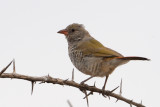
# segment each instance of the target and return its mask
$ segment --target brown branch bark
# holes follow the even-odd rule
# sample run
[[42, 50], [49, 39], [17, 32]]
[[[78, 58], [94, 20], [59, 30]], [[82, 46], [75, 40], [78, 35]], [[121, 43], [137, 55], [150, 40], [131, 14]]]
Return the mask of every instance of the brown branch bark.
[[[73, 81], [65, 80], [57, 78], [54, 78], [48, 75], [46, 76], [39, 77], [33, 76], [29, 76], [16, 73], [2, 73], [0, 77], [1, 78], [13, 78], [27, 80], [33, 83], [34, 82], [40, 82], [45, 83], [43, 82], [49, 83], [62, 85], [66, 85], [71, 86], [76, 88], [80, 88], [78, 89], [88, 91], [100, 93], [102, 94], [102, 90], [103, 89], [100, 89], [94, 86], [90, 86], [85, 84], [80, 84]], [[107, 96], [113, 97], [119, 100], [123, 101], [131, 105], [134, 105], [138, 107], [146, 107], [140, 103], [137, 103], [132, 100], [126, 98], [121, 96], [121, 95], [116, 94], [110, 91], [107, 90], [104, 92], [103, 93]]]
[[[86, 84], [79, 84], [75, 82], [74, 82], [73, 78], [74, 80], [74, 71], [73, 69], [72, 75], [72, 79], [71, 81], [67, 80], [69, 79], [65, 80], [57, 78], [54, 78], [48, 75], [46, 76], [38, 77], [34, 76], [30, 76], [19, 74], [15, 72], [15, 60], [13, 59], [5, 68], [0, 71], [0, 78], [11, 78], [27, 80], [31, 82], [32, 86], [31, 91], [31, 95], [33, 92], [34, 85], [36, 82], [45, 83], [45, 82], [48, 83], [63, 85], [66, 85], [71, 86], [77, 88], [78, 88], [83, 92], [84, 92], [86, 96], [84, 97], [87, 99], [87, 103], [89, 107], [88, 98], [88, 96], [92, 94], [93, 94], [93, 92], [101, 93], [104, 97], [107, 96], [108, 96], [110, 100], [110, 96], [115, 98], [117, 99], [116, 103], [119, 100], [123, 101], [129, 104], [130, 104], [130, 106], [134, 105], [138, 107], [144, 107], [146, 106], [142, 105], [142, 101], [141, 103], [137, 103], [132, 100], [130, 100], [121, 96], [122, 92], [121, 93], [122, 89], [122, 80], [121, 82], [120, 89], [121, 87], [120, 91], [120, 95], [113, 93], [119, 86], [114, 89], [110, 91], [107, 90], [105, 91], [96, 87], [94, 83], [94, 86], [90, 86]], [[4, 73], [7, 69], [13, 62], [13, 73]], [[88, 93], [87, 95], [87, 91], [90, 91], [89, 95]]]

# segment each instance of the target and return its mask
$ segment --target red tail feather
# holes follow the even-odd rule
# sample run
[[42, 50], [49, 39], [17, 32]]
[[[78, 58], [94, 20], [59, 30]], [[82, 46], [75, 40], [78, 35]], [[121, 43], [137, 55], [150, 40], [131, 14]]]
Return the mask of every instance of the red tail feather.
[[150, 59], [143, 57], [136, 57], [132, 56], [134, 57], [117, 57], [117, 58], [125, 60], [148, 60], [149, 62]]

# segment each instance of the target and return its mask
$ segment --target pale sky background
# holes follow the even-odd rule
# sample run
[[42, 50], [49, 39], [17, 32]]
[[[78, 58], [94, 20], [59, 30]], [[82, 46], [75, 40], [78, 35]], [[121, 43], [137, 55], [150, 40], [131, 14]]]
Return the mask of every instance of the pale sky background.
[[[44, 76], [50, 74], [52, 77], [64, 79], [71, 79], [72, 69], [74, 68], [68, 56], [67, 43], [64, 36], [56, 33], [60, 30], [73, 23], [79, 23], [84, 25], [91, 35], [105, 45], [121, 53], [125, 56], [143, 56], [151, 59], [151, 61], [133, 61], [116, 69], [109, 78], [106, 89], [111, 90], [119, 85], [122, 77], [123, 81], [123, 91], [122, 95], [127, 98], [132, 99], [137, 102], [141, 102], [148, 107], [159, 107], [160, 105], [159, 101], [160, 91], [160, 70], [159, 66], [160, 54], [160, 0], [0, 0], [0, 69], [4, 68], [14, 57], [16, 61], [16, 72], [22, 74], [33, 76]], [[0, 79], [0, 107], [69, 107], [66, 100], [70, 100], [74, 107], [87, 107], [86, 101], [84, 98], [84, 94], [78, 89], [72, 87], [48, 84], [36, 84], [35, 86], [33, 95], [31, 95], [31, 83], [23, 80], [9, 79]], [[96, 93], [89, 97], [89, 101], [90, 107], [130, 107], [127, 103], [120, 101], [115, 103], [116, 99], [112, 98], [109, 100]], [[105, 78], [94, 78], [86, 83], [92, 86], [95, 80], [96, 82], [96, 86], [102, 88]], [[75, 69], [75, 81], [78, 83], [89, 77]], [[11, 67], [5, 72], [12, 72], [12, 67]], [[119, 93], [118, 89], [115, 93]]]

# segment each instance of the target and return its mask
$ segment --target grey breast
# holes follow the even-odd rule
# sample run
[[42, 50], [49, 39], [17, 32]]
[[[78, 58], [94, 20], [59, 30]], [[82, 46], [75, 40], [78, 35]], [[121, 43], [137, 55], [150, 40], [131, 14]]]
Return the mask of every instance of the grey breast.
[[97, 75], [100, 69], [102, 60], [100, 58], [96, 58], [91, 56], [83, 56], [83, 53], [79, 50], [76, 49], [76, 46], [71, 46], [68, 48], [69, 54], [69, 58], [70, 56], [71, 61], [76, 68], [82, 72], [88, 75], [93, 75], [91, 76], [96, 75]]

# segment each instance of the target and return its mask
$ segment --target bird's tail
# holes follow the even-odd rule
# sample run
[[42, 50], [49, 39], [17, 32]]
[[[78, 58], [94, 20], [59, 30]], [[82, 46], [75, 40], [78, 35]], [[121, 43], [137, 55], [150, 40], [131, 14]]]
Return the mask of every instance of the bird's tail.
[[118, 59], [129, 60], [145, 60], [149, 61], [150, 59], [143, 57], [131, 56], [127, 57], [117, 57]]

